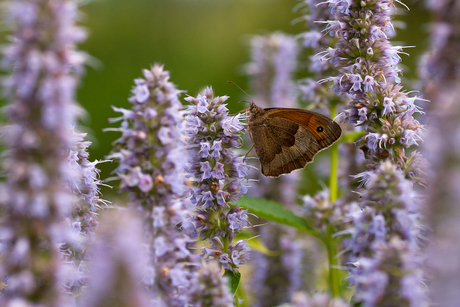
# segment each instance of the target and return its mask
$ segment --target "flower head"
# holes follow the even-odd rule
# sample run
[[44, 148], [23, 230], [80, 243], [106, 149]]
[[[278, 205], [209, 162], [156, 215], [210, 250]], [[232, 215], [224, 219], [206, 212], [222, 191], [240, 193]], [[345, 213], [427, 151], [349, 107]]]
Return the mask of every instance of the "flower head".
[[[232, 245], [233, 237], [249, 224], [247, 211], [239, 207], [231, 207], [230, 203], [236, 203], [238, 198], [246, 192], [246, 179], [248, 167], [243, 159], [237, 156], [233, 147], [241, 147], [241, 134], [245, 128], [241, 122], [243, 115], [239, 114], [230, 117], [224, 103], [229, 97], [214, 97], [212, 89], [208, 87], [205, 91], [205, 95], [185, 98], [192, 104], [188, 107], [185, 123], [190, 147], [191, 163], [188, 169], [194, 186], [192, 201], [198, 210], [193, 222], [202, 239], [209, 239], [212, 244], [211, 248], [205, 248], [203, 252], [204, 255], [218, 259], [224, 269], [235, 270], [248, 259], [247, 247], [239, 242]], [[220, 237], [229, 241], [229, 245], [225, 247], [217, 242], [221, 241]]]
[[[144, 78], [135, 80], [133, 95], [129, 100], [133, 105], [132, 112], [119, 110], [124, 114], [136, 114], [132, 116], [118, 119], [123, 121], [119, 130], [123, 134], [115, 143], [116, 149], [110, 157], [120, 161], [115, 171], [121, 180], [120, 189], [128, 192], [132, 205], [143, 211], [146, 238], [150, 254], [150, 260], [147, 266], [147, 272], [151, 272], [144, 281], [156, 303], [171, 306], [182, 306], [191, 300], [189, 286], [195, 277], [194, 272], [199, 265], [196, 256], [189, 250], [194, 242], [188, 235], [189, 228], [181, 229], [179, 225], [186, 222], [193, 214], [187, 191], [185, 168], [188, 161], [187, 151], [181, 136], [184, 132], [181, 104], [178, 99], [179, 92], [169, 80], [169, 73], [156, 63], [150, 70], [143, 70]], [[199, 167], [204, 170], [202, 176], [210, 178], [212, 169], [210, 165], [204, 164]]]
[[[97, 202], [93, 203], [96, 181], [91, 182], [91, 164], [80, 168], [77, 146], [86, 146], [86, 144], [76, 144], [73, 132], [77, 117], [77, 108], [74, 102], [75, 93], [85, 56], [76, 50], [75, 44], [85, 39], [87, 33], [75, 23], [79, 12], [75, 1], [58, 0], [54, 1], [9, 1], [2, 4], [7, 8], [5, 25], [13, 27], [13, 41], [2, 48], [3, 54], [2, 65], [12, 72], [3, 80], [3, 91], [9, 103], [8, 110], [9, 125], [4, 127], [2, 138], [6, 147], [2, 168], [7, 180], [1, 186], [0, 204], [4, 218], [1, 225], [2, 255], [1, 276], [8, 279], [8, 285], [2, 291], [0, 305], [5, 306], [45, 306], [64, 306], [67, 302], [67, 297], [63, 296], [64, 272], [68, 267], [63, 265], [59, 247], [64, 243], [79, 243], [70, 230], [88, 231], [95, 223], [90, 214], [85, 216], [86, 220], [65, 223], [65, 219], [71, 215], [72, 205], [78, 202], [78, 197], [72, 192], [81, 187], [79, 195], [92, 204], [87, 206], [97, 206]], [[75, 183], [83, 177], [86, 182], [80, 187]], [[78, 276], [73, 280], [80, 280]]]
[[[349, 213], [349, 217], [357, 227], [350, 229], [352, 236], [348, 247], [351, 251], [351, 280], [356, 286], [356, 300], [362, 302], [367, 306], [374, 306], [379, 302], [383, 302], [392, 295], [391, 302], [399, 302], [398, 305], [422, 306], [424, 302], [424, 294], [422, 288], [419, 251], [420, 229], [418, 208], [414, 201], [414, 192], [412, 188], [412, 182], [406, 179], [402, 171], [398, 169], [389, 161], [385, 161], [375, 170], [370, 170], [359, 176], [364, 178], [365, 189], [362, 195], [361, 210]], [[409, 291], [403, 284], [410, 281], [413, 288]]]
[[193, 292], [194, 306], [201, 307], [233, 307], [233, 298], [229, 291], [227, 284], [227, 277], [222, 278], [220, 266], [218, 265], [216, 261], [212, 261], [204, 266], [198, 277], [198, 282], [193, 286], [194, 288]]

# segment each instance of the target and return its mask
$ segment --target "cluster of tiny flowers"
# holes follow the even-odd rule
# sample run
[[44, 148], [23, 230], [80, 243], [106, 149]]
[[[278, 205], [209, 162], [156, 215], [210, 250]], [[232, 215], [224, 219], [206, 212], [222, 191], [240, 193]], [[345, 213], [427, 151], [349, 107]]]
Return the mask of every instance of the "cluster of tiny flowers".
[[291, 304], [283, 305], [281, 306], [286, 307], [343, 307], [349, 307], [349, 305], [339, 298], [335, 298], [331, 297], [328, 293], [323, 293], [319, 292], [314, 294], [310, 296], [303, 292], [298, 292], [294, 294], [294, 298]]
[[130, 202], [141, 211], [144, 218], [145, 234], [150, 254], [150, 262], [145, 271], [144, 282], [154, 296], [155, 306], [185, 306], [189, 300], [189, 290], [197, 263], [197, 256], [191, 252], [191, 246], [194, 241], [178, 226], [193, 214], [193, 206], [187, 197], [185, 170], [188, 157], [186, 147], [181, 136], [183, 132], [182, 106], [178, 98], [180, 92], [169, 80], [169, 73], [163, 70], [163, 66], [156, 64], [150, 69], [143, 70], [144, 78], [135, 79], [135, 85], [132, 91], [133, 95], [129, 100], [133, 106], [130, 110], [119, 108], [113, 108], [122, 113], [121, 117], [113, 119], [111, 121], [122, 121], [120, 131], [122, 135], [115, 143], [116, 151], [109, 156], [119, 161], [119, 165], [115, 171], [121, 181], [119, 190], [129, 192]]
[[8, 109], [9, 125], [3, 128], [3, 136], [7, 149], [2, 166], [8, 180], [0, 191], [0, 202], [4, 215], [1, 226], [2, 248], [1, 277], [6, 279], [6, 288], [1, 291], [0, 306], [66, 306], [67, 298], [61, 294], [62, 282], [59, 277], [63, 267], [58, 245], [71, 240], [71, 231], [65, 220], [70, 214], [77, 197], [71, 193], [67, 184], [79, 176], [71, 168], [67, 160], [67, 153], [73, 146], [72, 127], [76, 124], [77, 108], [74, 101], [75, 91], [84, 56], [75, 50], [75, 44], [85, 39], [87, 33], [74, 23], [79, 13], [76, 1], [64, 0], [44, 1], [24, 0], [5, 2], [7, 24], [13, 27], [13, 41], [4, 47], [2, 65], [13, 72], [3, 80], [4, 92], [10, 102]]
[[429, 230], [426, 265], [430, 274], [430, 301], [439, 306], [456, 306], [460, 300], [460, 292], [453, 285], [460, 283], [459, 265], [453, 265], [460, 254], [460, 237], [459, 210], [460, 196], [457, 185], [460, 175], [460, 147], [457, 139], [460, 134], [460, 105], [457, 100], [460, 95], [460, 58], [457, 52], [460, 48], [460, 2], [456, 0], [441, 1], [437, 0], [424, 0], [434, 17], [429, 26], [430, 34], [430, 46], [423, 58], [421, 65], [422, 88], [426, 97], [432, 101], [428, 118], [429, 125], [426, 139], [431, 141], [424, 143], [423, 152], [430, 164], [427, 172], [429, 191], [424, 203]]
[[355, 300], [363, 303], [363, 306], [424, 306], [424, 299], [420, 269], [421, 263], [419, 243], [420, 237], [420, 231], [418, 207], [414, 199], [413, 182], [406, 179], [402, 171], [396, 168], [397, 167], [388, 160], [379, 165], [375, 172], [365, 172], [362, 176], [365, 188], [361, 196], [361, 205], [353, 204], [348, 216], [355, 227], [350, 229], [351, 237], [349, 244], [351, 267], [351, 282], [356, 286]]
[[310, 225], [321, 234], [325, 234], [326, 231], [329, 225], [334, 225], [336, 231], [343, 231], [347, 224], [348, 224], [345, 218], [344, 218], [349, 209], [350, 205], [342, 200], [338, 200], [332, 203], [330, 200], [329, 189], [325, 188], [313, 197], [307, 195], [303, 197], [303, 210], [307, 219], [311, 223]]
[[91, 307], [111, 306], [130, 307], [145, 307], [149, 306], [146, 290], [141, 281], [143, 277], [144, 265], [146, 261], [147, 255], [142, 237], [142, 219], [126, 208], [119, 208], [121, 209], [103, 215], [100, 225], [96, 233], [97, 236], [93, 243], [90, 254], [92, 262], [89, 273], [89, 279], [88, 286], [80, 299], [80, 306]]
[[437, 1], [439, 0], [425, 0], [426, 6], [435, 14], [436, 18], [433, 23], [430, 23], [430, 49], [422, 58], [420, 70], [420, 76], [422, 80], [423, 91], [429, 96], [441, 95], [440, 85], [452, 84], [456, 84], [459, 77], [458, 68], [460, 65], [460, 61], [459, 57], [455, 55], [455, 50], [458, 50], [459, 44], [459, 36], [460, 26], [456, 18], [452, 18], [451, 14], [457, 14], [459, 10], [458, 4], [453, 0]]
[[67, 290], [74, 295], [78, 295], [81, 291], [82, 286], [86, 285], [87, 275], [87, 266], [89, 259], [87, 252], [87, 248], [91, 245], [94, 239], [94, 232], [98, 223], [98, 211], [102, 209], [101, 205], [110, 203], [100, 198], [100, 190], [99, 186], [103, 184], [99, 177], [99, 171], [96, 167], [99, 161], [90, 162], [87, 150], [91, 142], [85, 141], [86, 133], [80, 133], [74, 132], [73, 139], [74, 137], [73, 148], [69, 152], [67, 159], [70, 168], [74, 174], [79, 174], [79, 177], [74, 176], [73, 180], [68, 183], [70, 190], [78, 197], [78, 201], [74, 204], [71, 214], [67, 220], [73, 230], [74, 234], [79, 238], [63, 245], [61, 249], [65, 257], [67, 264], [74, 268], [73, 275], [69, 272], [66, 272], [68, 282], [66, 284]]
[[75, 204], [72, 213], [71, 219], [72, 227], [76, 229], [81, 235], [92, 236], [98, 223], [97, 220], [98, 216], [97, 211], [101, 209], [101, 204], [108, 204], [108, 202], [102, 199], [100, 193], [100, 186], [103, 184], [99, 177], [100, 170], [95, 166], [101, 161], [88, 161], [89, 155], [87, 150], [92, 142], [85, 141], [86, 133], [80, 133], [74, 132], [75, 141], [74, 148], [70, 150], [67, 158], [70, 168], [81, 176], [69, 183], [70, 188], [74, 194], [78, 195], [81, 201]]
[[326, 78], [321, 82], [333, 81], [333, 89], [336, 94], [348, 96], [351, 100], [349, 107], [344, 113], [345, 121], [363, 126], [367, 133], [363, 138], [366, 156], [381, 161], [390, 156], [397, 163], [402, 164], [406, 160], [405, 149], [417, 144], [421, 139], [420, 134], [421, 124], [412, 116], [416, 112], [421, 112], [415, 102], [422, 99], [416, 96], [409, 97], [407, 93], [403, 91], [400, 82], [400, 70], [397, 65], [401, 60], [400, 55], [403, 51], [401, 46], [393, 46], [388, 39], [388, 34], [393, 31], [391, 20], [393, 1], [389, 0], [377, 1], [372, 0], [358, 1], [336, 1], [331, 0], [323, 2], [335, 16], [335, 20], [326, 21], [325, 33], [339, 38], [335, 48], [329, 48], [323, 52], [323, 58], [328, 60], [341, 72], [338, 76]]
[[415, 182], [423, 183], [422, 176], [423, 158], [416, 151], [407, 157], [405, 150], [420, 141], [420, 123], [412, 117], [415, 112], [421, 112], [414, 102], [422, 99], [416, 96], [410, 97], [402, 89], [399, 76], [401, 70], [396, 66], [401, 60], [402, 47], [391, 45], [387, 37], [393, 32], [391, 18], [393, 1], [329, 1], [322, 3], [328, 6], [335, 19], [326, 22], [325, 32], [338, 38], [335, 48], [329, 48], [321, 55], [340, 71], [338, 76], [326, 78], [320, 82], [333, 81], [334, 93], [351, 99], [349, 107], [344, 113], [345, 121], [362, 126], [366, 132], [362, 140], [365, 145], [361, 147], [367, 160], [367, 171], [357, 175], [365, 188], [361, 191], [361, 204], [351, 203], [347, 220], [355, 226], [349, 230], [353, 236], [346, 242], [351, 254], [346, 256], [352, 261], [350, 281], [355, 285], [354, 299], [367, 307], [388, 305], [403, 306], [423, 306], [424, 298], [421, 288], [421, 260], [419, 254], [418, 230], [419, 208], [414, 200], [415, 194], [410, 178]]
[[[257, 252], [253, 252], [253, 257], [252, 262], [254, 267], [251, 278], [251, 289], [254, 294], [255, 300], [252, 306], [256, 307], [278, 305], [292, 301], [294, 291], [298, 290], [301, 285], [302, 260], [303, 252], [302, 247], [299, 241], [294, 239], [294, 233], [292, 229], [279, 227], [279, 225], [271, 225], [261, 230], [261, 237], [269, 250], [274, 251], [277, 255], [266, 256]], [[279, 280], [283, 280], [283, 285], [279, 285]]]
[[[299, 88], [303, 94], [302, 99], [312, 103], [316, 106], [326, 109], [331, 106], [336, 106], [339, 112], [347, 105], [350, 99], [347, 94], [338, 96], [330, 89], [330, 85], [322, 80], [330, 76], [338, 74], [337, 70], [328, 59], [324, 57], [325, 51], [335, 46], [337, 40], [337, 36], [325, 35], [324, 27], [324, 23], [328, 23], [330, 19], [334, 17], [334, 10], [332, 10], [325, 4], [323, 0], [302, 0], [301, 5], [304, 15], [300, 18], [305, 21], [308, 30], [298, 36], [301, 40], [305, 51], [314, 53], [309, 58], [309, 71], [313, 73], [313, 78], [305, 78], [298, 81]], [[340, 144], [339, 148], [341, 160], [340, 166], [338, 171], [341, 187], [345, 190], [349, 190], [355, 188], [355, 182], [351, 180], [349, 175], [358, 173], [361, 169], [363, 165], [362, 156], [357, 153], [356, 145], [351, 144]], [[345, 198], [352, 200], [354, 195], [348, 194]], [[346, 130], [353, 129], [350, 124]], [[354, 130], [360, 130], [360, 127], [354, 127]], [[343, 3], [338, 5], [347, 5], [345, 0]]]
[[192, 201], [198, 209], [194, 220], [195, 224], [195, 229], [199, 232], [202, 239], [209, 239], [213, 247], [203, 249], [207, 257], [217, 257], [224, 268], [230, 270], [236, 270], [240, 264], [244, 264], [249, 258], [248, 247], [245, 239], [232, 244], [233, 238], [240, 230], [249, 225], [247, 211], [240, 207], [231, 207], [229, 203], [236, 203], [239, 197], [247, 192], [246, 184], [248, 167], [243, 157], [237, 156], [233, 148], [239, 148], [242, 144], [241, 137], [244, 127], [241, 120], [245, 115], [239, 114], [230, 117], [225, 103], [229, 96], [214, 97], [212, 89], [207, 87], [204, 94], [196, 97], [187, 97], [186, 101], [190, 103], [186, 112], [185, 121], [191, 157], [189, 172], [194, 185]]
[[203, 265], [202, 271], [200, 271], [197, 279], [198, 281], [195, 285], [192, 298], [195, 307], [233, 307], [233, 298], [229, 291], [228, 282], [227, 277], [222, 277], [220, 265], [215, 260]]
[[251, 88], [254, 94], [254, 100], [257, 105], [261, 107], [277, 106], [278, 107], [296, 107], [296, 93], [295, 84], [291, 78], [297, 66], [298, 45], [294, 37], [278, 32], [262, 36], [256, 36], [251, 39], [251, 62], [247, 64], [246, 71], [251, 79]]
[[[336, 42], [335, 38], [323, 34], [323, 23], [330, 19], [333, 15], [325, 5], [318, 5], [323, 1], [317, 0], [302, 0], [300, 6], [304, 14], [300, 19], [306, 22], [308, 30], [298, 35], [303, 47], [306, 51], [312, 51], [313, 55], [309, 56], [309, 64], [308, 62], [309, 71], [314, 74], [315, 79], [310, 77], [299, 80], [298, 85], [302, 95], [302, 99], [319, 106], [328, 106], [332, 99], [337, 99], [334, 93], [328, 90], [328, 86], [323, 83], [318, 83], [317, 80], [322, 79], [335, 73], [335, 70], [329, 61], [322, 56], [324, 49], [332, 47]], [[345, 97], [339, 97], [342, 99], [348, 99]]]

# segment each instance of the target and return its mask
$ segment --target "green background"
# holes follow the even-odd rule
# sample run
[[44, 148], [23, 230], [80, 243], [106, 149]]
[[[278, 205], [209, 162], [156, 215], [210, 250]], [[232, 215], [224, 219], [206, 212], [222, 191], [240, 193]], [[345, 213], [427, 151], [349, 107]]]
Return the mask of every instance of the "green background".
[[[280, 31], [292, 34], [298, 34], [304, 30], [304, 23], [291, 24], [293, 20], [301, 15], [293, 10], [298, 1], [291, 0], [101, 0], [88, 2], [82, 8], [81, 24], [87, 28], [89, 37], [79, 48], [86, 51], [92, 57], [78, 92], [78, 101], [88, 111], [87, 115], [82, 121], [82, 126], [86, 126], [89, 137], [93, 143], [90, 149], [91, 159], [103, 160], [111, 149], [111, 143], [120, 135], [114, 132], [105, 132], [101, 130], [112, 125], [108, 123], [108, 118], [119, 116], [111, 110], [111, 106], [130, 108], [128, 99], [134, 78], [141, 77], [141, 69], [150, 67], [154, 63], [163, 63], [171, 75], [171, 81], [190, 95], [194, 95], [205, 86], [212, 85], [216, 95], [230, 95], [229, 107], [233, 113], [244, 107], [235, 103], [244, 98], [241, 92], [234, 86], [225, 81], [232, 80], [246, 90], [248, 84], [246, 76], [242, 72], [242, 66], [249, 61], [248, 41], [251, 35]], [[416, 64], [426, 45], [426, 24], [431, 16], [423, 10], [422, 3], [417, 1], [408, 1], [411, 11], [407, 11], [398, 4], [398, 13], [405, 13], [397, 18], [406, 21], [407, 28], [399, 31], [393, 41], [403, 42], [395, 44], [417, 47], [406, 50], [411, 57], [403, 56], [404, 76], [410, 80], [416, 78]], [[109, 177], [114, 165], [110, 163], [99, 164], [102, 179]], [[412, 84], [404, 79], [405, 88], [413, 89]], [[109, 197], [110, 190], [104, 189], [105, 198]], [[311, 189], [320, 188], [319, 184], [314, 184]]]

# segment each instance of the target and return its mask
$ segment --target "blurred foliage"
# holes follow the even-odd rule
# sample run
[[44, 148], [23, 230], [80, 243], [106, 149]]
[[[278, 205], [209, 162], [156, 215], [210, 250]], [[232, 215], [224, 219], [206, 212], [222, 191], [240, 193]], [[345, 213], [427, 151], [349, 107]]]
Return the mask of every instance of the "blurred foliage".
[[[244, 104], [236, 104], [240, 100], [249, 100], [235, 87], [225, 81], [232, 80], [247, 90], [247, 77], [242, 73], [243, 65], [249, 61], [248, 43], [251, 35], [280, 31], [297, 35], [305, 29], [302, 21], [292, 25], [292, 21], [301, 15], [293, 10], [298, 1], [294, 0], [95, 0], [86, 2], [82, 9], [81, 24], [88, 29], [89, 35], [87, 41], [79, 46], [81, 50], [85, 50], [92, 58], [78, 93], [78, 101], [88, 112], [82, 123], [89, 133], [89, 138], [93, 143], [90, 148], [91, 158], [101, 160], [111, 151], [111, 143], [120, 135], [113, 132], [102, 132], [103, 128], [109, 127], [108, 118], [118, 116], [109, 106], [129, 107], [128, 99], [134, 78], [141, 76], [141, 70], [157, 62], [165, 64], [165, 69], [170, 70], [172, 82], [190, 95], [195, 95], [207, 85], [212, 85], [217, 95], [230, 95], [229, 106], [232, 113], [244, 108]], [[403, 58], [405, 77], [411, 79], [416, 78], [416, 63], [420, 54], [424, 51], [426, 32], [424, 28], [429, 16], [423, 9], [421, 3], [416, 1], [406, 1], [412, 11], [407, 11], [399, 5], [398, 11], [405, 14], [397, 19], [406, 21], [407, 29], [398, 30], [397, 41], [404, 45], [417, 47], [406, 50], [412, 56]], [[312, 193], [321, 188], [318, 178], [313, 173], [314, 168], [310, 164], [304, 172], [305, 180], [302, 191]], [[111, 162], [98, 165], [101, 169], [101, 178], [107, 178], [115, 166]], [[111, 190], [103, 189], [104, 197], [110, 199]], [[4, 41], [7, 32], [3, 32], [2, 41]], [[323, 153], [318, 159], [329, 155]]]

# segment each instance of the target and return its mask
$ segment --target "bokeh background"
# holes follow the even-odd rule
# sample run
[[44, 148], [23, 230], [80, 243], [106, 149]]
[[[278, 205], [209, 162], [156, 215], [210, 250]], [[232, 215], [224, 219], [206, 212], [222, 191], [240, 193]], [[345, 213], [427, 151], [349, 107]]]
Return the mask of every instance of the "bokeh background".
[[[141, 69], [150, 67], [154, 63], [163, 63], [171, 73], [171, 80], [189, 95], [195, 95], [206, 86], [211, 85], [216, 95], [230, 95], [229, 106], [232, 113], [244, 108], [244, 104], [237, 104], [238, 100], [248, 99], [234, 86], [227, 83], [228, 79], [235, 82], [248, 92], [248, 80], [243, 71], [244, 64], [249, 61], [249, 41], [252, 35], [266, 34], [275, 31], [296, 35], [304, 31], [304, 22], [292, 22], [302, 15], [293, 8], [300, 3], [295, 0], [94, 0], [86, 2], [82, 9], [81, 24], [87, 28], [89, 36], [86, 42], [80, 45], [80, 49], [84, 50], [92, 57], [78, 92], [78, 101], [88, 111], [81, 124], [89, 134], [89, 138], [93, 143], [90, 149], [91, 159], [104, 160], [111, 150], [111, 144], [120, 134], [113, 132], [103, 132], [104, 128], [117, 125], [109, 125], [108, 118], [118, 116], [110, 106], [130, 108], [128, 99], [134, 78], [141, 77]], [[403, 56], [404, 74], [403, 84], [409, 90], [416, 86], [418, 59], [425, 50], [427, 34], [426, 30], [430, 17], [420, 1], [404, 1], [410, 8], [410, 12], [398, 5], [398, 19], [406, 23], [406, 28], [397, 29], [397, 35], [393, 40], [396, 44], [415, 47], [406, 50], [411, 56]], [[304, 171], [305, 184], [302, 185], [304, 192], [313, 193], [322, 187], [313, 176], [314, 168], [310, 163]], [[108, 163], [99, 164], [102, 179], [109, 177], [115, 165]], [[111, 199], [113, 191], [103, 187], [104, 198]], [[309, 73], [299, 67], [298, 76]], [[2, 41], [8, 33], [3, 31]]]

